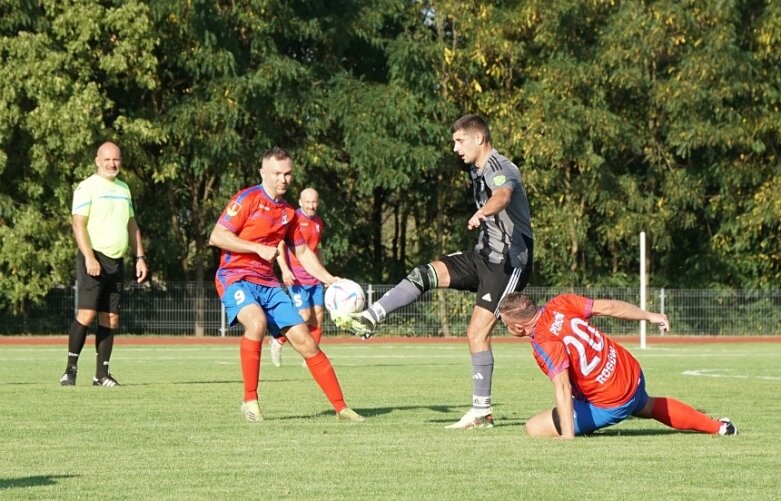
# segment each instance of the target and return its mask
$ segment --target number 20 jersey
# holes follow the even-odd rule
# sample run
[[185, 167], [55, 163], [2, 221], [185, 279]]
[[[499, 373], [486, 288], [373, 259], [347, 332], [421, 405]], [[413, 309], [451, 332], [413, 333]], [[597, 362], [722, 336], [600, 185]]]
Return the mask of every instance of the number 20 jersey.
[[555, 297], [543, 307], [542, 314], [531, 336], [531, 344], [534, 356], [541, 370], [551, 379], [564, 370], [568, 371], [574, 395], [585, 399], [598, 407], [615, 407], [628, 401], [636, 391], [641, 370], [639, 363], [627, 350], [589, 324], [593, 300], [572, 294], [566, 294]]

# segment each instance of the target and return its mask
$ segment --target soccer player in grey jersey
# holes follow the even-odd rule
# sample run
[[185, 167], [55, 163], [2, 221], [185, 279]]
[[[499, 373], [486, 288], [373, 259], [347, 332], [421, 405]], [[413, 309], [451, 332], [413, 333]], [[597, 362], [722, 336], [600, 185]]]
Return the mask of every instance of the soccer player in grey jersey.
[[490, 341], [492, 331], [498, 320], [498, 302], [509, 293], [523, 291], [530, 277], [533, 261], [533, 239], [528, 199], [517, 167], [493, 148], [488, 125], [480, 116], [469, 114], [458, 119], [451, 128], [455, 151], [470, 168], [474, 197], [477, 209], [467, 222], [468, 229], [479, 229], [478, 242], [472, 250], [454, 253], [412, 270], [407, 277], [366, 310], [358, 314], [336, 316], [332, 319], [337, 325], [365, 338], [371, 337], [377, 323], [382, 322], [388, 314], [417, 300], [426, 291], [436, 288], [446, 288], [476, 292], [476, 302], [467, 330], [467, 335], [472, 363], [473, 396], [471, 409], [457, 422], [446, 427], [452, 429], [493, 428], [491, 390], [494, 362]]

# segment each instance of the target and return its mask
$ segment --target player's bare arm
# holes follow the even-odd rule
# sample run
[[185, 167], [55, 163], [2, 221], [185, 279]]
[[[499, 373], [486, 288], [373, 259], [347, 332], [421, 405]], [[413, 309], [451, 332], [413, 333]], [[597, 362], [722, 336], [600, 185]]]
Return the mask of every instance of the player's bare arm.
[[650, 312], [641, 309], [636, 306], [626, 302], [618, 300], [593, 300], [592, 315], [604, 315], [627, 320], [646, 320], [658, 326], [661, 331], [669, 331], [669, 320], [665, 314]]
[[509, 205], [512, 194], [512, 190], [508, 188], [498, 188], [493, 193], [484, 206], [475, 212], [468, 222], [468, 229], [472, 230], [479, 227], [482, 221], [489, 217], [499, 213], [505, 209]]
[[554, 387], [556, 410], [559, 418], [560, 430], [560, 438], [565, 439], [572, 439], [575, 437], [574, 428], [574, 411], [572, 399], [572, 391], [568, 373], [565, 369], [555, 376], [552, 380]]
[[217, 223], [212, 232], [209, 239], [209, 245], [217, 247], [231, 252], [242, 253], [255, 253], [262, 259], [271, 262], [278, 256], [278, 248], [275, 246], [270, 246], [242, 239], [221, 224]]
[[86, 271], [89, 276], [99, 276], [101, 271], [100, 265], [94, 254], [87, 229], [88, 217], [74, 214], [72, 221], [72, 227], [75, 239], [79, 250], [85, 257]]
[[135, 267], [137, 282], [142, 283], [146, 278], [148, 274], [148, 267], [146, 261], [140, 230], [134, 217], [128, 220], [128, 231], [131, 247], [136, 257], [135, 262]]
[[278, 246], [278, 250], [279, 254], [276, 259], [277, 264], [279, 267], [282, 277], [282, 281], [285, 285], [292, 286], [295, 282], [295, 276], [289, 266], [287, 259], [286, 249], [286, 245], [284, 241], [280, 241]]
[[322, 264], [317, 254], [309, 248], [305, 243], [294, 248], [296, 256], [306, 271], [320, 281], [327, 285], [331, 284], [338, 279], [329, 273]]

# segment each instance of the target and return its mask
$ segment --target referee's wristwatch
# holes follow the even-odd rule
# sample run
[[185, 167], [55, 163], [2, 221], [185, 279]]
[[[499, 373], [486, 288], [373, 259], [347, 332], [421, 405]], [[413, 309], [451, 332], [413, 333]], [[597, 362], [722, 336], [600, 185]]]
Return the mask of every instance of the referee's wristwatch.
[[136, 262], [141, 261], [146, 261], [146, 257], [142, 255], [143, 256], [136, 256]]

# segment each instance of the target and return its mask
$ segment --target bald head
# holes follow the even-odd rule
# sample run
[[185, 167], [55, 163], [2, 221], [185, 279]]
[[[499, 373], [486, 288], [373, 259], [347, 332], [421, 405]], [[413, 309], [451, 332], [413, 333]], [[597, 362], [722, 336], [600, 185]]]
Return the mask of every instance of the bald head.
[[304, 213], [309, 217], [313, 217], [317, 212], [319, 204], [319, 194], [314, 188], [306, 188], [301, 192], [299, 200], [299, 205]]
[[120, 148], [113, 142], [104, 142], [98, 149], [95, 161], [97, 168], [96, 174], [107, 179], [112, 180], [116, 177], [120, 169], [122, 160]]

